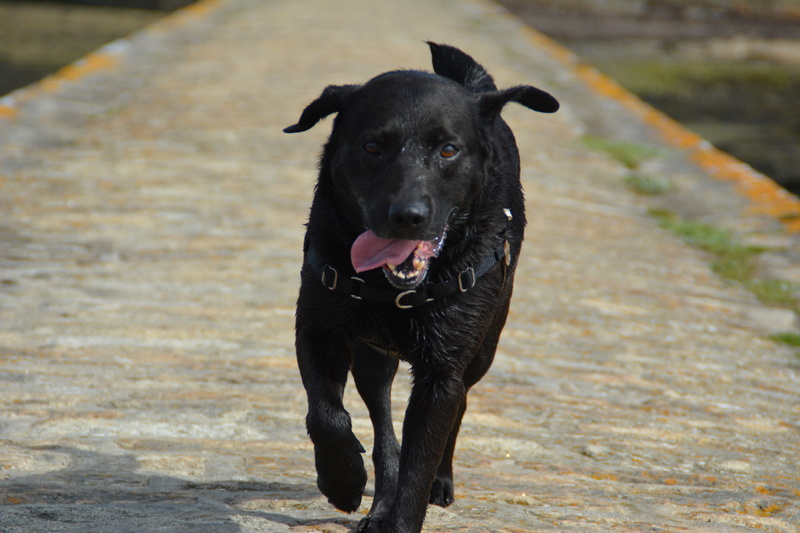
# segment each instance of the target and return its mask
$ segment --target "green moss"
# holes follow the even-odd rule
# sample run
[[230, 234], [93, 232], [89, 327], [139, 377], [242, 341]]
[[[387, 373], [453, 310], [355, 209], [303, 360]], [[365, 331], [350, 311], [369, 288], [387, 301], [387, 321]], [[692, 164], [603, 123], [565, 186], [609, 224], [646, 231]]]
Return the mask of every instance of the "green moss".
[[747, 283], [747, 287], [764, 303], [770, 305], [794, 308], [797, 304], [796, 294], [800, 288], [798, 284], [778, 279], [764, 279], [762, 280], [753, 280]]
[[630, 173], [623, 178], [629, 188], [638, 194], [654, 196], [672, 192], [677, 189], [672, 182], [664, 178], [645, 175], [638, 173]]
[[800, 333], [792, 331], [788, 332], [777, 333], [769, 336], [770, 340], [781, 343], [800, 348]]
[[796, 294], [800, 289], [800, 285], [778, 279], [755, 279], [755, 259], [765, 248], [744, 245], [729, 231], [708, 224], [685, 220], [666, 210], [654, 210], [649, 213], [659, 219], [660, 226], [670, 231], [692, 246], [714, 254], [714, 259], [711, 264], [712, 270], [724, 279], [742, 284], [756, 295], [763, 304], [793, 308], [797, 306]]
[[753, 258], [762, 250], [740, 245], [730, 232], [709, 224], [685, 220], [667, 211], [651, 211], [651, 214], [659, 219], [659, 225], [675, 234], [688, 244], [711, 253], [716, 256], [711, 265], [713, 270], [725, 279], [742, 283], [746, 283], [750, 281], [755, 270]]
[[661, 227], [669, 230], [691, 245], [716, 254], [749, 255], [751, 247], [740, 246], [731, 232], [712, 225], [683, 219], [667, 211], [658, 211], [652, 210], [651, 214], [659, 219]]
[[756, 254], [751, 254], [746, 251], [733, 250], [730, 252], [726, 252], [719, 255], [719, 259], [711, 263], [712, 270], [724, 279], [745, 284], [749, 283], [755, 271], [754, 261], [753, 260]]
[[595, 150], [602, 151], [610, 155], [622, 163], [630, 169], [636, 169], [646, 160], [657, 156], [661, 152], [656, 148], [649, 145], [619, 141], [615, 141], [600, 137], [590, 135], [582, 137], [581, 142], [585, 146]]

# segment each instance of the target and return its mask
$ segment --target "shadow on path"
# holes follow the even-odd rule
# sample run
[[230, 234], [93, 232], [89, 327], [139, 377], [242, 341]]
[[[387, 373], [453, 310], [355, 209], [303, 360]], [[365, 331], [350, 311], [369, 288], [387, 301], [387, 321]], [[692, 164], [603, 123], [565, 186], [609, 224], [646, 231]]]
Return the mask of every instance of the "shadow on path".
[[230, 533], [243, 531], [243, 524], [273, 525], [265, 531], [287, 531], [294, 527], [336, 523], [343, 531], [354, 527], [355, 521], [343, 517], [332, 520], [314, 512], [320, 495], [314, 485], [229, 480], [204, 482], [195, 482], [173, 477], [136, 473], [140, 464], [134, 456], [102, 454], [70, 447], [44, 446], [33, 449], [69, 455], [70, 464], [65, 468], [41, 474], [0, 480], [0, 529], [1, 533], [73, 532], [166, 532], [177, 533], [203, 531]]

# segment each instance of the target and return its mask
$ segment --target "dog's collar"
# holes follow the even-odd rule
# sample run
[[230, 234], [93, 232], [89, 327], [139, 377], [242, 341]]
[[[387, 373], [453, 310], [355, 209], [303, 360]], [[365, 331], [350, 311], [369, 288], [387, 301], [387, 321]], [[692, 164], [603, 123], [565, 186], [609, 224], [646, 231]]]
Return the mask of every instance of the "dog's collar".
[[[458, 274], [456, 278], [436, 283], [425, 283], [415, 289], [403, 291], [371, 287], [360, 277], [341, 275], [337, 269], [329, 264], [312, 245], [307, 251], [306, 258], [313, 271], [318, 275], [323, 286], [332, 291], [338, 291], [354, 299], [393, 304], [400, 309], [409, 309], [442, 297], [469, 291], [476, 285], [478, 279], [484, 275], [496, 264], [505, 261], [505, 266], [511, 265], [511, 255], [508, 241], [504, 240], [491, 254], [486, 256], [475, 266], [469, 266]], [[503, 209], [504, 213], [510, 222], [512, 217], [509, 209]]]

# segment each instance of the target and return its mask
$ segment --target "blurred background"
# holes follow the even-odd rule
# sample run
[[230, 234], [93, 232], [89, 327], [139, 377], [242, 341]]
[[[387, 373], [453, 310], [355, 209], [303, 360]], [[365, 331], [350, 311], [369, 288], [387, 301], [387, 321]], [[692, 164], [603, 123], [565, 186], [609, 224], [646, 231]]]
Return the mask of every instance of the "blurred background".
[[794, 193], [800, 195], [800, 0], [499, 0], [503, 5], [527, 23], [569, 48], [632, 92], [724, 150], [770, 177]]
[[[528, 24], [572, 50], [638, 96], [712, 142], [716, 146], [753, 166], [796, 194], [800, 194], [800, 0], [498, 0], [504, 6]], [[0, 96], [37, 80], [109, 42], [129, 34], [176, 9], [189, 4], [193, 0], [74, 0], [68, 1], [0, 0]]]
[[127, 35], [147, 25], [180, 7], [190, 4], [195, 0], [74, 0], [68, 1], [0, 0], [0, 96], [36, 81], [62, 67], [88, 54], [107, 43]]

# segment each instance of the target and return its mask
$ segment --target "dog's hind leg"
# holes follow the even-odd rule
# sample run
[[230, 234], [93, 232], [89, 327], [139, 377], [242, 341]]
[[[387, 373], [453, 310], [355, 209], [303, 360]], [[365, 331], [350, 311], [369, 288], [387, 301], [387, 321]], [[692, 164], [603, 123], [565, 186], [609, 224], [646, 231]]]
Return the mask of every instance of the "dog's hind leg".
[[306, 327], [298, 327], [296, 343], [298, 364], [308, 399], [307, 429], [314, 446], [317, 481], [320, 490], [336, 508], [346, 512], [353, 512], [359, 508], [367, 477], [361, 453], [365, 451], [353, 433], [350, 416], [343, 406], [342, 400], [351, 358], [348, 347], [318, 331], [311, 331]]
[[362, 521], [361, 528], [364, 529], [370, 520], [384, 516], [389, 510], [395, 498], [399, 465], [400, 447], [393, 428], [391, 408], [391, 388], [398, 366], [398, 360], [386, 355], [379, 353], [364, 345], [359, 345], [353, 348], [353, 360], [352, 371], [356, 386], [369, 411], [375, 434], [373, 457], [376, 475], [375, 486], [375, 497], [368, 516]]

